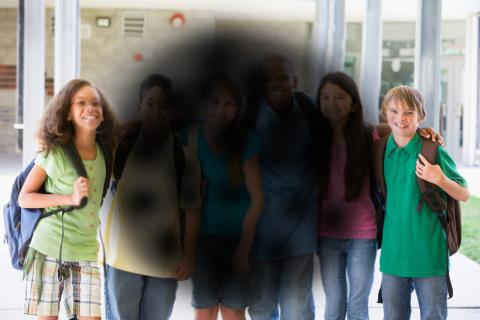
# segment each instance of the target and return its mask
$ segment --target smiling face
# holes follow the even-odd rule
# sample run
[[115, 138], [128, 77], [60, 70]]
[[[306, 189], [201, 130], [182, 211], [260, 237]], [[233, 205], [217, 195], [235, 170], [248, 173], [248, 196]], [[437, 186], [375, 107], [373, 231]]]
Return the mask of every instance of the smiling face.
[[382, 112], [388, 124], [391, 129], [397, 144], [403, 144], [408, 142], [414, 135], [419, 124], [425, 119], [426, 113], [425, 114], [424, 99], [422, 93], [416, 89], [408, 86], [401, 85], [390, 89], [386, 94], [382, 106]]
[[263, 93], [265, 99], [270, 106], [277, 112], [281, 112], [290, 107], [292, 102], [294, 89], [296, 88], [296, 78], [293, 73], [293, 71], [286, 61], [278, 60], [279, 59], [265, 62], [263, 69], [264, 74]]
[[97, 90], [87, 85], [85, 85], [78, 90], [72, 97], [70, 110], [68, 116], [68, 121], [71, 121], [76, 131], [80, 130], [95, 131], [104, 119], [103, 116], [102, 102]]
[[420, 117], [418, 113], [415, 109], [410, 107], [406, 102], [400, 99], [391, 99], [385, 106], [385, 114], [387, 122], [392, 131], [392, 134], [397, 138], [408, 139], [412, 138], [415, 134], [418, 127], [421, 122]]
[[207, 121], [211, 124], [219, 126], [223, 126], [229, 123], [236, 117], [238, 108], [237, 102], [226, 88], [220, 85], [216, 85], [211, 94], [207, 97]]
[[142, 127], [149, 130], [160, 130], [169, 127], [171, 104], [163, 88], [158, 86], [154, 86], [146, 91], [141, 101], [138, 103], [137, 108], [141, 115], [142, 123]]
[[320, 106], [322, 114], [332, 123], [339, 123], [343, 125], [347, 121], [349, 116], [352, 111], [352, 99], [349, 94], [337, 85], [330, 82], [327, 82], [320, 90], [319, 94], [320, 100]]

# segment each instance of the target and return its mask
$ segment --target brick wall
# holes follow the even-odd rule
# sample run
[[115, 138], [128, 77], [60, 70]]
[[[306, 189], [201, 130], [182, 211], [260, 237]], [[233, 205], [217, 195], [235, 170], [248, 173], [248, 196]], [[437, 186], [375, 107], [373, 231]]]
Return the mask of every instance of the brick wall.
[[0, 153], [0, 157], [5, 154], [11, 154], [15, 153], [15, 130], [13, 129], [13, 125], [15, 122], [15, 107], [14, 109], [16, 92], [17, 91], [9, 89], [0, 89]]
[[16, 65], [17, 53], [16, 48], [17, 42], [16, 13], [16, 9], [0, 9], [0, 133], [0, 155], [7, 153], [15, 153], [15, 130], [12, 128], [15, 121], [15, 107], [16, 83]]

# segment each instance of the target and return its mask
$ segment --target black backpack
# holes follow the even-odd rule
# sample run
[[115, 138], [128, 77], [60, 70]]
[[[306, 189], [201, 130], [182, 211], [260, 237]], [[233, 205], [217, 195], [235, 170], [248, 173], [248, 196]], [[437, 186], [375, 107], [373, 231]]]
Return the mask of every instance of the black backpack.
[[[115, 154], [115, 158], [113, 166], [113, 174], [115, 182], [115, 185], [117, 185], [121, 178], [126, 162], [136, 140], [137, 140], [140, 131], [135, 131], [125, 136], [120, 142], [118, 146]], [[177, 194], [180, 194], [186, 163], [184, 151], [181, 143], [176, 135], [172, 133], [173, 141], [173, 152], [176, 174], [176, 184]]]
[[[447, 281], [449, 298], [453, 297], [453, 289], [449, 275], [449, 265], [448, 256], [457, 252], [461, 242], [461, 214], [459, 202], [447, 196], [447, 202], [442, 198], [438, 187], [424, 180], [417, 177], [417, 181], [422, 195], [416, 209], [420, 212], [424, 203], [436, 214], [440, 222], [445, 235], [448, 253], [446, 262], [447, 268]], [[374, 142], [372, 151], [373, 165], [374, 188], [373, 193], [373, 200], [376, 210], [378, 248], [381, 248], [385, 211], [386, 187], [384, 176], [384, 157], [388, 136]], [[422, 145], [420, 153], [432, 164], [436, 163], [438, 143], [422, 138]], [[379, 292], [378, 302], [382, 303], [381, 292]]]
[[[112, 186], [115, 190], [120, 180], [126, 163], [133, 146], [139, 135], [139, 131], [135, 131], [126, 135], [121, 141], [118, 146], [115, 154], [115, 158], [113, 166], [113, 172], [114, 180]], [[186, 162], [184, 151], [181, 143], [177, 136], [172, 133], [173, 143], [173, 153], [176, 175], [176, 183], [177, 195], [180, 195]], [[185, 232], [185, 212], [179, 208], [181, 237], [182, 245]]]
[[[28, 166], [17, 176], [13, 184], [10, 197], [10, 201], [5, 205], [3, 209], [5, 229], [5, 242], [8, 243], [12, 265], [15, 269], [22, 270], [24, 262], [34, 231], [40, 220], [58, 213], [62, 213], [62, 219], [65, 212], [84, 207], [87, 203], [87, 198], [83, 198], [80, 205], [77, 207], [70, 206], [64, 207], [47, 212], [40, 208], [35, 209], [21, 208], [18, 204], [18, 196], [29, 173], [34, 166], [34, 160], [32, 160]], [[61, 147], [71, 162], [78, 176], [87, 176], [85, 167], [72, 141]], [[109, 184], [113, 160], [112, 151], [110, 147], [104, 140], [97, 136], [97, 141], [103, 153], [106, 165], [106, 174], [102, 197], [102, 201], [107, 191]], [[60, 261], [63, 238], [63, 232], [60, 250]], [[44, 192], [43, 185], [39, 192]]]

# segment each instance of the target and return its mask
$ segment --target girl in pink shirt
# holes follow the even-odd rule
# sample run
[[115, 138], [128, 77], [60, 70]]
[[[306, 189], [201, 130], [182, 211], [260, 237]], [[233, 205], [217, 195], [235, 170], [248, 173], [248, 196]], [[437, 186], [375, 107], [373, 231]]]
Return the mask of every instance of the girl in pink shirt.
[[379, 136], [373, 128], [363, 122], [363, 110], [357, 87], [353, 79], [341, 72], [334, 72], [327, 75], [323, 78], [318, 89], [317, 105], [319, 110], [320, 149], [322, 156], [319, 160], [319, 202], [318, 247], [321, 275], [326, 298], [325, 319], [344, 319], [347, 314], [349, 319], [368, 319], [368, 298], [373, 281], [374, 265], [377, 250], [375, 210], [370, 197], [369, 178], [371, 167], [371, 156], [370, 152], [373, 139]]

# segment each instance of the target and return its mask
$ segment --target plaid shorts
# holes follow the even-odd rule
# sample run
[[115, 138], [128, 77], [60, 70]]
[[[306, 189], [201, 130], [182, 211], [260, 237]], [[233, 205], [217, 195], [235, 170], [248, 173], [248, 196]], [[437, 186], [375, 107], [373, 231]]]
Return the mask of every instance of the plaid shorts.
[[47, 256], [44, 261], [40, 257], [37, 251], [33, 263], [25, 276], [26, 280], [26, 287], [24, 313], [27, 314], [41, 316], [58, 316], [60, 303], [63, 294], [63, 299], [68, 317], [78, 316], [101, 317], [101, 281], [100, 270], [97, 262], [62, 262], [62, 268], [64, 276], [61, 282], [58, 277], [58, 271], [60, 264], [56, 259]]

